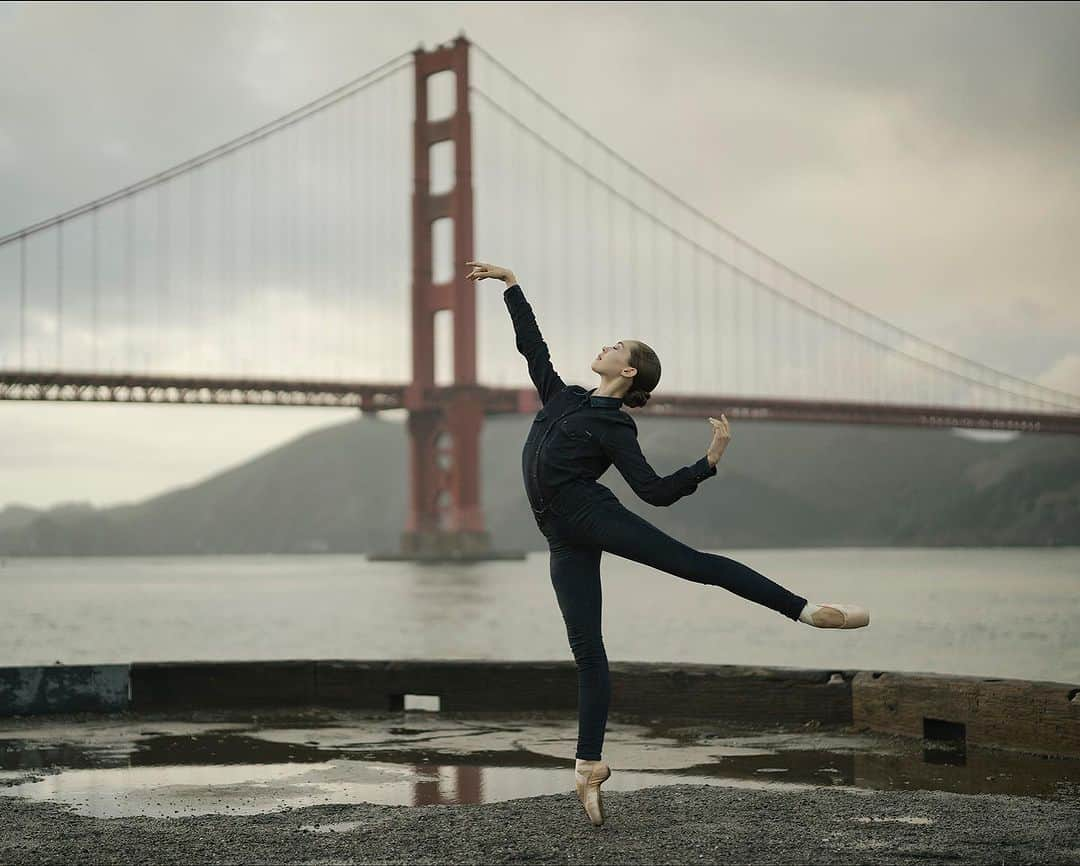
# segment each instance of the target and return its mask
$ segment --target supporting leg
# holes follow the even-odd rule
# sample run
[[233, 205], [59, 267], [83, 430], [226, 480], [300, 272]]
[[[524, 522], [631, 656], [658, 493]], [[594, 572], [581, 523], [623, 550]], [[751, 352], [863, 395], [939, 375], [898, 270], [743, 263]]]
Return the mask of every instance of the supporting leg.
[[608, 660], [602, 638], [601, 621], [602, 597], [599, 565], [602, 551], [598, 548], [573, 545], [557, 540], [549, 540], [551, 579], [565, 624], [568, 638], [578, 671], [578, 737], [576, 757], [585, 760], [600, 760], [610, 701], [610, 681]]

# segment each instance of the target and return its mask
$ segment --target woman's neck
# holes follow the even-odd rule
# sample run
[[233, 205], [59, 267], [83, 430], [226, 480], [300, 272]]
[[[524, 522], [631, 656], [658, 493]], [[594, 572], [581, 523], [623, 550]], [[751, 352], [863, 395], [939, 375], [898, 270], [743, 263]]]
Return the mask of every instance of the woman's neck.
[[600, 385], [595, 388], [594, 393], [595, 396], [603, 396], [616, 397], [622, 399], [628, 391], [629, 387], [624, 385], [620, 382], [607, 382], [601, 381]]

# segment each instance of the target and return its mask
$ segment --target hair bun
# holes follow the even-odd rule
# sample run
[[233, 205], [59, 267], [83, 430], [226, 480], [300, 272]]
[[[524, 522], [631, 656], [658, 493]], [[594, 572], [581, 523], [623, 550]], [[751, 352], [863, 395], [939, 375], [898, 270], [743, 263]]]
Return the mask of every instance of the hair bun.
[[644, 406], [651, 396], [650, 392], [640, 389], [635, 389], [628, 392], [623, 401], [624, 405], [632, 408]]

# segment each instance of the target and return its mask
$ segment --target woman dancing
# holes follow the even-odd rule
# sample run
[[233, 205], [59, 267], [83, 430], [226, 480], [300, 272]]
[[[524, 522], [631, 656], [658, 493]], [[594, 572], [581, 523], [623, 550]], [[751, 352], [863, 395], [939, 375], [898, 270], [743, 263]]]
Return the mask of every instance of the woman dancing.
[[603, 348], [590, 364], [601, 380], [598, 387], [567, 386], [555, 371], [533, 313], [512, 270], [473, 260], [469, 280], [498, 279], [507, 284], [503, 296], [514, 326], [518, 351], [524, 356], [542, 404], [533, 421], [522, 455], [523, 479], [534, 517], [550, 548], [550, 574], [578, 672], [578, 734], [575, 767], [575, 788], [590, 821], [599, 827], [605, 819], [599, 787], [612, 773], [601, 757], [610, 700], [609, 668], [601, 633], [601, 555], [603, 550], [694, 582], [721, 587], [797, 621], [819, 628], [855, 628], [869, 625], [869, 611], [858, 605], [812, 603], [736, 560], [697, 550], [675, 539], [625, 507], [598, 479], [613, 463], [638, 496], [652, 505], [667, 506], [695, 491], [700, 482], [716, 474], [716, 464], [732, 438], [726, 417], [709, 418], [713, 436], [704, 456], [666, 476], [657, 475], [638, 447], [636, 421], [619, 407], [644, 406], [660, 380], [660, 363], [655, 351], [639, 340], [622, 340]]

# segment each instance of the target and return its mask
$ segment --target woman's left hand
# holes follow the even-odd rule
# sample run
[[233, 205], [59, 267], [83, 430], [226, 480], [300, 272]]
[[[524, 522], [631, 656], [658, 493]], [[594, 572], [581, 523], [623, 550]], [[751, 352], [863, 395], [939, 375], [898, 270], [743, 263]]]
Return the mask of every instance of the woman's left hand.
[[713, 428], [713, 438], [706, 455], [713, 466], [718, 461], [732, 438], [729, 423], [722, 413], [719, 420], [710, 416], [708, 420]]

